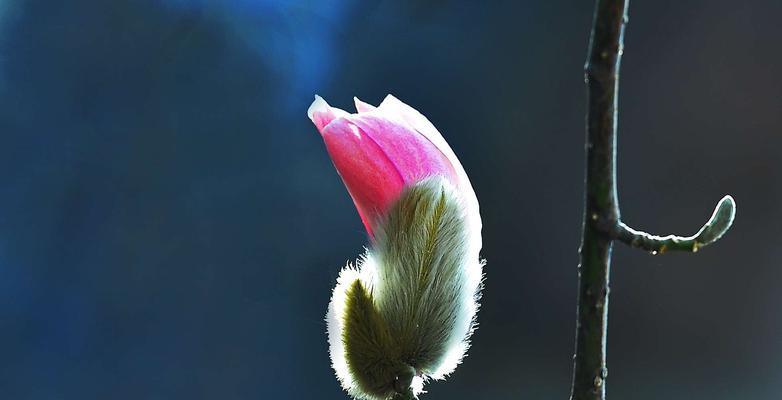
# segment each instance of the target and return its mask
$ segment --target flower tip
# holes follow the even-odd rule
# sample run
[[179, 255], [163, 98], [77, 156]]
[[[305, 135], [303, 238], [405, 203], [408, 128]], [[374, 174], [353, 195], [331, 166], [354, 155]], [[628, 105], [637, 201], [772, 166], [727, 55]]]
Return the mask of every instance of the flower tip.
[[331, 108], [328, 104], [323, 98], [316, 94], [314, 100], [307, 110], [307, 114], [310, 119], [316, 126], [320, 130], [326, 125], [333, 119]]
[[315, 99], [308, 109], [307, 113], [312, 122], [314, 123], [318, 130], [322, 133], [324, 128], [335, 119], [348, 116], [349, 114], [343, 110], [331, 106], [321, 97], [315, 94]]
[[380, 105], [382, 106], [384, 103], [388, 108], [388, 106], [397, 105], [401, 104], [407, 107], [410, 107], [404, 103], [392, 94], [388, 93], [386, 96], [383, 100]]
[[364, 102], [354, 96], [354, 101], [356, 109], [359, 113], [368, 112], [372, 111], [376, 109], [376, 107], [370, 104]]

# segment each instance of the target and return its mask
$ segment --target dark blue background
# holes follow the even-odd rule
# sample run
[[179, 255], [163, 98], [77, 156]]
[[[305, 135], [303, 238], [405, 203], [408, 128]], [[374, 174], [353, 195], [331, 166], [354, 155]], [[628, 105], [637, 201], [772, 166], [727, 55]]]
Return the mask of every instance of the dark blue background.
[[[448, 2], [272, 1], [5, 1], [0, 4], [0, 399], [345, 399], [329, 365], [323, 317], [338, 269], [361, 252], [366, 239], [358, 216], [305, 112], [315, 93], [349, 110], [354, 95], [376, 104], [389, 92], [425, 113], [445, 135], [469, 172], [483, 209], [487, 281], [479, 324], [470, 355], [447, 382], [428, 385], [427, 399], [567, 399], [571, 371], [583, 171], [584, 61], [593, 4], [587, 1]], [[739, 209], [735, 228], [717, 245], [696, 254], [649, 255], [619, 246], [616, 251], [611, 300], [608, 394], [614, 399], [776, 399], [782, 391], [781, 237], [782, 63], [779, 1], [632, 1], [621, 89], [619, 184], [624, 218], [633, 226], [658, 233], [693, 233], [725, 192], [735, 195]]]

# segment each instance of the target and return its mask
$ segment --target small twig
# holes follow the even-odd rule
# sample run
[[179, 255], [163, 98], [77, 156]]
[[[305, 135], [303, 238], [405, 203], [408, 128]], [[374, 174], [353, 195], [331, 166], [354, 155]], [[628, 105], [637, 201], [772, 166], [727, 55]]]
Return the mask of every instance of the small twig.
[[717, 205], [710, 219], [696, 234], [686, 237], [672, 235], [664, 236], [657, 236], [644, 232], [636, 230], [619, 221], [613, 234], [614, 238], [632, 247], [642, 249], [655, 254], [661, 254], [667, 251], [683, 251], [696, 252], [700, 249], [718, 240], [731, 226], [735, 216], [735, 202], [731, 196], [726, 195]]

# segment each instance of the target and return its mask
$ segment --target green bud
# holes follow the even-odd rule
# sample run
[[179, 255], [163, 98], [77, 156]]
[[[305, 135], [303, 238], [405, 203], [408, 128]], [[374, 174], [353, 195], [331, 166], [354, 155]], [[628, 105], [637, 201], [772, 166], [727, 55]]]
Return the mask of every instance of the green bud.
[[476, 253], [471, 254], [470, 241], [475, 233], [467, 229], [465, 209], [451, 186], [443, 179], [436, 177], [424, 180], [406, 189], [377, 226], [374, 243], [355, 268], [348, 266], [341, 273], [330, 304], [327, 318], [330, 348], [333, 365], [344, 388], [357, 399], [378, 400], [401, 399], [421, 393], [424, 381], [428, 379], [442, 379], [454, 370], [465, 354], [475, 325], [475, 315], [480, 295], [483, 264]]

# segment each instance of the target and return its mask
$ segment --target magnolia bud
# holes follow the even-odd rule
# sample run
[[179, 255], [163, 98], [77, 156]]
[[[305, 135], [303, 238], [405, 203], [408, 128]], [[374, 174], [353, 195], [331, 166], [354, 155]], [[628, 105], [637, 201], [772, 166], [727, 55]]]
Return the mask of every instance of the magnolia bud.
[[437, 130], [417, 111], [389, 96], [377, 109], [357, 100], [358, 114], [350, 114], [330, 107], [318, 97], [308, 113], [323, 135], [328, 150], [353, 199], [372, 239], [370, 247], [354, 266], [349, 265], [341, 271], [329, 305], [327, 320], [332, 364], [343, 387], [355, 398], [373, 400], [404, 399], [419, 395], [426, 379], [442, 379], [453, 371], [465, 355], [473, 331], [482, 282], [480, 223], [477, 199], [460, 163]]

